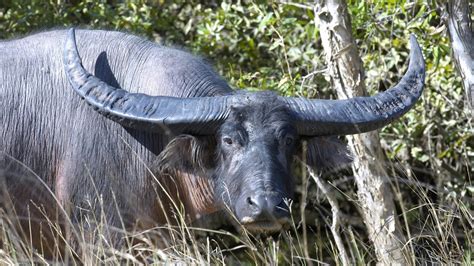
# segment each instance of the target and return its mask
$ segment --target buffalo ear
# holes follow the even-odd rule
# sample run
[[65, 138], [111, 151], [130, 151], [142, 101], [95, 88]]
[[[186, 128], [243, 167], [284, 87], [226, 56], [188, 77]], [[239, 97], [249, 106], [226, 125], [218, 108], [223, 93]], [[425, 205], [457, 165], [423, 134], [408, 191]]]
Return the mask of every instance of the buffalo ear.
[[[329, 172], [338, 170], [347, 166], [352, 163], [353, 159], [352, 153], [349, 150], [347, 144], [343, 142], [333, 135], [328, 137], [315, 137], [306, 139], [306, 163], [311, 166], [322, 172]], [[304, 141], [301, 141], [302, 145], [304, 145]]]
[[212, 162], [215, 146], [214, 140], [210, 137], [197, 137], [190, 135], [183, 135], [178, 136], [171, 140], [162, 152], [158, 156], [157, 166], [160, 172], [169, 172], [177, 169], [184, 170], [189, 170], [195, 172], [199, 170], [204, 173], [207, 169], [212, 168]]

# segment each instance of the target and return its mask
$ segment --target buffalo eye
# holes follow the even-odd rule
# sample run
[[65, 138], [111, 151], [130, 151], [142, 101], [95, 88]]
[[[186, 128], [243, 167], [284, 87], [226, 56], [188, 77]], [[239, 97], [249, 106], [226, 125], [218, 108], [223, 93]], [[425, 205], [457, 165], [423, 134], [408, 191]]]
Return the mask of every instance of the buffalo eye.
[[292, 145], [294, 141], [294, 138], [290, 136], [287, 136], [285, 139], [285, 144], [288, 146]]
[[233, 144], [233, 140], [229, 137], [223, 137], [223, 142], [228, 145], [232, 145]]

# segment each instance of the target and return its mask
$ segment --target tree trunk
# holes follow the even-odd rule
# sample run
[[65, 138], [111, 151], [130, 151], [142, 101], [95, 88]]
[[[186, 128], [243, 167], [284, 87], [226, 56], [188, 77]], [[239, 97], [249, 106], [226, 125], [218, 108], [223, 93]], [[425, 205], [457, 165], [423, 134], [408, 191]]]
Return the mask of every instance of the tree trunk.
[[461, 76], [467, 99], [473, 115], [474, 115], [474, 35], [472, 27], [472, 22], [470, 16], [470, 6], [467, 0], [452, 0], [447, 4], [448, 17], [447, 22], [449, 34], [452, 46], [453, 54], [456, 63], [457, 69]]
[[[408, 261], [403, 248], [405, 241], [397, 222], [392, 192], [387, 182], [386, 174], [380, 161], [385, 160], [380, 146], [378, 134], [376, 131], [347, 137], [350, 146], [355, 158], [353, 169], [356, 181], [358, 198], [364, 221], [368, 231], [369, 238], [373, 243], [378, 262], [385, 265], [402, 264]], [[364, 74], [362, 62], [358, 54], [357, 48], [352, 38], [351, 24], [345, 0], [321, 0], [316, 2], [314, 9], [316, 25], [319, 27], [322, 43], [326, 56], [331, 82], [337, 92], [339, 98], [343, 99], [365, 95]]]

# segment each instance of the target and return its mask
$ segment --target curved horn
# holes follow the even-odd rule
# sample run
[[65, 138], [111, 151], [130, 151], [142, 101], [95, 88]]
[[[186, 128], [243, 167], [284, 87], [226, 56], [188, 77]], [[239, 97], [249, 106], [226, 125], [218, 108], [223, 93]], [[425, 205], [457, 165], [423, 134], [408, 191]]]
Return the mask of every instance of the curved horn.
[[296, 126], [299, 134], [310, 136], [335, 135], [344, 135], [361, 133], [377, 129], [382, 127], [406, 113], [416, 102], [422, 93], [425, 76], [425, 68], [424, 61], [421, 50], [413, 34], [410, 38], [410, 46], [411, 46], [409, 67], [407, 71], [399, 83], [388, 90], [379, 93], [371, 97], [356, 97], [344, 100], [326, 100], [316, 99], [312, 100], [303, 98], [284, 98], [293, 114], [296, 120]]
[[218, 127], [228, 115], [227, 102], [232, 98], [227, 96], [215, 97], [183, 98], [159, 96], [154, 96], [138, 93], [130, 93], [122, 89], [116, 88], [107, 84], [85, 70], [82, 64], [77, 48], [74, 27], [68, 31], [64, 52], [64, 66], [69, 81], [75, 91], [90, 105], [103, 115], [127, 127], [137, 128], [148, 131], [168, 132], [179, 133], [184, 132], [204, 135], [213, 134]]

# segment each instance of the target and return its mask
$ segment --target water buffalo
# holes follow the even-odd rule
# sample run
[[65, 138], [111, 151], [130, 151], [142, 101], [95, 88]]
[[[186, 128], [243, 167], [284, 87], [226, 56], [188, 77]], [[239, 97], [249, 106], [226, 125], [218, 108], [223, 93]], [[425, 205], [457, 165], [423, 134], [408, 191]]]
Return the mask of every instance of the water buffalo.
[[[291, 165], [302, 139], [308, 141], [308, 163], [321, 167], [333, 167], [348, 159], [344, 146], [331, 136], [353, 134], [378, 129], [404, 114], [413, 106], [422, 93], [425, 73], [423, 56], [415, 38], [411, 37], [411, 50], [408, 70], [397, 86], [371, 97], [359, 97], [346, 100], [326, 100], [279, 96], [272, 92], [235, 91], [203, 60], [179, 49], [168, 48], [138, 37], [121, 32], [71, 29], [39, 33], [20, 39], [0, 42], [0, 168], [14, 201], [26, 203], [33, 199], [45, 202], [47, 198], [58, 202], [73, 222], [82, 220], [89, 215], [104, 211], [109, 225], [165, 224], [173, 210], [182, 209], [189, 222], [227, 208], [233, 221], [251, 231], [272, 232], [280, 230], [288, 221], [289, 213], [285, 199], [292, 198], [294, 186]], [[44, 187], [48, 195], [37, 196], [38, 185]], [[24, 182], [20, 175], [33, 175], [35, 181]]]

